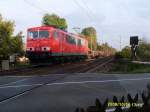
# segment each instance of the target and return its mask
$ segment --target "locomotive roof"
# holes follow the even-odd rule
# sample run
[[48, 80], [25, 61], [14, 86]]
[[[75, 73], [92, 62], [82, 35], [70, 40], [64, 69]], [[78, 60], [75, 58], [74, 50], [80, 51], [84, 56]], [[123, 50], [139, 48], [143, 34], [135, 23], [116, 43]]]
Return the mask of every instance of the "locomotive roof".
[[55, 27], [49, 26], [36, 26], [38, 27], [34, 27], [28, 28], [28, 30], [32, 30], [41, 29], [50, 29]]
[[55, 29], [59, 30], [59, 31], [71, 36], [75, 36], [74, 37], [83, 39], [87, 40], [85, 37], [85, 36], [72, 33], [70, 33], [66, 31], [59, 29], [54, 26], [38, 26], [36, 27], [32, 27], [27, 29], [30, 30], [43, 29], [43, 30], [46, 29]]

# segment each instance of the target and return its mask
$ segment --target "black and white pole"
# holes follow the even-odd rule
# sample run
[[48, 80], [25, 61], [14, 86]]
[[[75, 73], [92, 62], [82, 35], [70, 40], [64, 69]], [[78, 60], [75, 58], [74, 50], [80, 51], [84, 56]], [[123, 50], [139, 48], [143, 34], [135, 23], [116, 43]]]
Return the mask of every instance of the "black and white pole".
[[136, 60], [137, 57], [136, 54], [138, 43], [139, 39], [138, 41], [138, 36], [131, 36], [130, 38], [131, 52], [131, 60]]

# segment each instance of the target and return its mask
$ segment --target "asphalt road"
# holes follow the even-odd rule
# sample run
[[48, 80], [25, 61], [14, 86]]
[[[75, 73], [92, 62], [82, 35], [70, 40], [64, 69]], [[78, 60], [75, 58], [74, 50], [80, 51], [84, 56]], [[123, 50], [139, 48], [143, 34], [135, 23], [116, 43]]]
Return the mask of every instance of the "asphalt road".
[[90, 73], [86, 73], [84, 74], [58, 74], [42, 76], [6, 76], [0, 77], [0, 112], [74, 112], [77, 106], [78, 107], [86, 107], [90, 105], [94, 105], [95, 99], [98, 98], [103, 102], [107, 97], [111, 100], [114, 95], [119, 96], [117, 97], [126, 96], [128, 92], [134, 95], [137, 93], [141, 93], [142, 91], [146, 89], [146, 85], [150, 82], [150, 74], [106, 74]]

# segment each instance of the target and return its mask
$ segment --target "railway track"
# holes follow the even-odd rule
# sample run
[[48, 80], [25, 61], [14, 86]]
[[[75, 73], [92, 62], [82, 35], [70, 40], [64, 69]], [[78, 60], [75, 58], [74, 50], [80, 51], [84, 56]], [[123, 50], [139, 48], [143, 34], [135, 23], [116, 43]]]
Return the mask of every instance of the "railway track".
[[106, 65], [114, 60], [114, 58], [109, 58], [111, 59], [104, 60], [101, 62], [95, 65], [91, 68], [88, 68], [90, 69], [86, 71], [86, 73], [93, 72], [94, 72], [98, 69], [101, 68], [101, 67]]
[[0, 71], [0, 76], [11, 75], [13, 74], [14, 75], [18, 73], [25, 72], [33, 71], [35, 69], [40, 67], [44, 67], [52, 65], [53, 64], [36, 64], [38, 65], [33, 65], [29, 67], [18, 68], [6, 71]]
[[99, 58], [93, 61], [82, 65], [76, 66], [66, 70], [67, 72], [65, 73], [84, 73], [95, 72], [98, 68], [107, 64], [112, 61], [113, 61], [113, 58], [111, 57], [108, 57], [104, 58]]
[[[93, 60], [87, 60], [85, 61], [77, 62], [73, 62], [72, 64], [72, 62], [60, 64], [61, 63], [42, 63], [34, 64], [29, 67], [18, 68], [6, 71], [0, 71], [0, 76], [12, 75], [16, 75], [22, 73], [29, 73], [35, 71], [37, 71], [38, 69], [38, 71], [42, 69], [43, 71], [45, 68], [49, 68], [47, 69], [52, 70], [60, 68], [64, 69], [67, 68], [71, 67], [76, 65], [76, 63], [78, 64], [87, 63], [91, 62]], [[62, 71], [61, 69], [62, 72], [60, 72], [60, 69], [59, 71], [58, 69], [59, 73], [63, 73], [63, 69]]]
[[32, 65], [32, 66], [19, 69], [12, 70], [8, 71], [0, 72], [0, 76], [11, 75], [22, 75], [20, 74], [27, 75], [37, 75], [41, 74], [39, 75], [45, 74], [43, 75], [50, 74], [57, 74], [74, 73], [82, 73], [93, 72], [98, 68], [101, 66], [102, 66], [110, 62], [111, 60], [112, 62], [112, 58], [110, 57], [106, 57], [104, 58], [100, 58], [93, 60], [89, 60], [73, 63], [56, 64], [49, 63], [41, 64]]

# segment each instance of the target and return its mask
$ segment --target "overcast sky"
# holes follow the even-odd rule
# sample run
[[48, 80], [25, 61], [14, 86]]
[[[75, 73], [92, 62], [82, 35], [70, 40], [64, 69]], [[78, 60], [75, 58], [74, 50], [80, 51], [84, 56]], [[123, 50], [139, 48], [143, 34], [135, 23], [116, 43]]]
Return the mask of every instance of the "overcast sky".
[[120, 37], [121, 39], [121, 47], [124, 47], [125, 45], [129, 45], [129, 37], [132, 35], [139, 35], [141, 39], [143, 37], [150, 41], [149, 37], [150, 33], [150, 1], [148, 0], [0, 0], [0, 12], [5, 19], [14, 20], [16, 25], [15, 29], [15, 33], [22, 31], [24, 32], [24, 35], [26, 35], [26, 29], [30, 27], [37, 26], [41, 25], [42, 16], [46, 13], [55, 13], [62, 17], [63, 17], [67, 20], [68, 24], [68, 29], [70, 32], [74, 32], [72, 28], [75, 27], [80, 27], [81, 29], [88, 26], [92, 26], [96, 28], [97, 32], [97, 34], [98, 42], [102, 43], [107, 42], [113, 47], [120, 49]]

